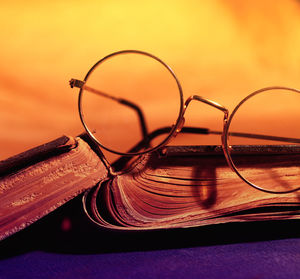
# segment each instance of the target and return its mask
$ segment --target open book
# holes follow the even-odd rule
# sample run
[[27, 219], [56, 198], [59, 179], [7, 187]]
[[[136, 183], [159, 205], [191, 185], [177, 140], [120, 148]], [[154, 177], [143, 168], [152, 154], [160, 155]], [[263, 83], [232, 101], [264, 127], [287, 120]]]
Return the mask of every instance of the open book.
[[[91, 220], [103, 227], [120, 230], [147, 230], [192, 227], [229, 222], [238, 222], [266, 220], [291, 219], [299, 218], [300, 200], [298, 192], [276, 195], [259, 191], [247, 185], [229, 168], [219, 146], [165, 146], [163, 152], [158, 151], [142, 155], [121, 172], [112, 172], [107, 166], [100, 150], [85, 136], [74, 138], [64, 136], [56, 140], [0, 162], [0, 239], [3, 239], [36, 221], [66, 202], [83, 192], [83, 208]], [[279, 167], [277, 175], [286, 176], [285, 170], [281, 172]], [[250, 152], [246, 152], [247, 156], [255, 156]]]

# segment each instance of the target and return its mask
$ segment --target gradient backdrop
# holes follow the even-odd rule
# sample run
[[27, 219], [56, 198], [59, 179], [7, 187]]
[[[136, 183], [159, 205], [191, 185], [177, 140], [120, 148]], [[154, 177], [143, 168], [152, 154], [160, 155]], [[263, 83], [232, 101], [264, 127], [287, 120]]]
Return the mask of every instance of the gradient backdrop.
[[[77, 113], [77, 94], [68, 87], [70, 77], [83, 78], [87, 71], [97, 60], [111, 52], [123, 49], [138, 49], [150, 52], [158, 56], [172, 66], [182, 83], [185, 98], [192, 94], [197, 93], [219, 102], [230, 109], [245, 95], [258, 88], [270, 85], [283, 85], [300, 88], [300, 2], [295, 0], [266, 0], [244, 1], [235, 0], [167, 1], [34, 1], [1, 1], [0, 10], [1, 41], [0, 48], [0, 160], [9, 156], [46, 142], [63, 134], [77, 135], [82, 129]], [[214, 124], [217, 113], [205, 114], [202, 125], [218, 126], [221, 122]], [[187, 116], [187, 123], [195, 121], [196, 113], [192, 110]]]

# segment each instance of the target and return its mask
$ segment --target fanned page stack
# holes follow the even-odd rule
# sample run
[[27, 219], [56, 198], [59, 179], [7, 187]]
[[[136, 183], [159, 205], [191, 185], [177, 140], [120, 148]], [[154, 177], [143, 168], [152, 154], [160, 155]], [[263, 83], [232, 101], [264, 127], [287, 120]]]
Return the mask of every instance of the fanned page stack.
[[[0, 195], [0, 240], [32, 223], [79, 194], [83, 192], [84, 209], [91, 220], [101, 226], [112, 229], [125, 230], [143, 230], [193, 227], [228, 222], [291, 219], [299, 218], [300, 200], [298, 192], [286, 194], [271, 194], [256, 190], [245, 183], [229, 168], [219, 147], [211, 146], [193, 147], [171, 146], [167, 147], [161, 152], [154, 152], [140, 156], [128, 169], [119, 173], [110, 173], [106, 167], [101, 152], [89, 141], [85, 142], [82, 138], [74, 138], [63, 137], [52, 142], [1, 162]], [[283, 172], [278, 171], [279, 175], [286, 176], [284, 167]]]
[[[129, 230], [162, 229], [172, 228], [193, 227], [219, 223], [232, 222], [289, 219], [295, 219], [300, 217], [300, 200], [299, 193], [295, 192], [287, 194], [272, 194], [263, 192], [253, 188], [240, 179], [228, 166], [219, 146], [188, 147], [170, 146], [165, 149], [163, 157], [157, 151], [141, 157], [126, 173], [115, 176], [99, 184], [99, 186], [86, 193], [87, 213], [94, 221], [106, 227]], [[281, 176], [285, 176], [286, 168], [281, 172], [277, 169]]]

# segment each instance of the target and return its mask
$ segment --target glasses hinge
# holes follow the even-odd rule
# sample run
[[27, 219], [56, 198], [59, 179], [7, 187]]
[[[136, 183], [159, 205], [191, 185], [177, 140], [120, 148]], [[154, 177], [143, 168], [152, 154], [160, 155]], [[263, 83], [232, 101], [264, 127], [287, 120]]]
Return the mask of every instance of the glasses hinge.
[[71, 79], [69, 82], [71, 88], [75, 87], [82, 88], [85, 82], [80, 80], [75, 79]]

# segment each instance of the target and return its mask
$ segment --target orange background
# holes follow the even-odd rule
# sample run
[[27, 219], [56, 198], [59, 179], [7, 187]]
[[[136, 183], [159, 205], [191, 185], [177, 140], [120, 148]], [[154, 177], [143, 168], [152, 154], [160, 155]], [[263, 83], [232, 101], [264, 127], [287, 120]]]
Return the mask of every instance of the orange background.
[[[111, 52], [123, 49], [138, 49], [153, 53], [171, 65], [182, 83], [185, 97], [196, 93], [217, 101], [231, 109], [248, 93], [262, 87], [272, 85], [283, 85], [300, 88], [300, 2], [295, 0], [266, 0], [244, 1], [235, 0], [179, 1], [57, 1], [1, 1], [0, 8], [1, 42], [0, 47], [0, 160], [9, 156], [46, 142], [63, 134], [76, 135], [83, 130], [77, 114], [77, 94], [68, 87], [69, 78], [83, 78], [90, 67], [99, 59]], [[210, 126], [215, 116], [202, 116]], [[196, 117], [192, 110], [187, 115], [187, 123]]]

